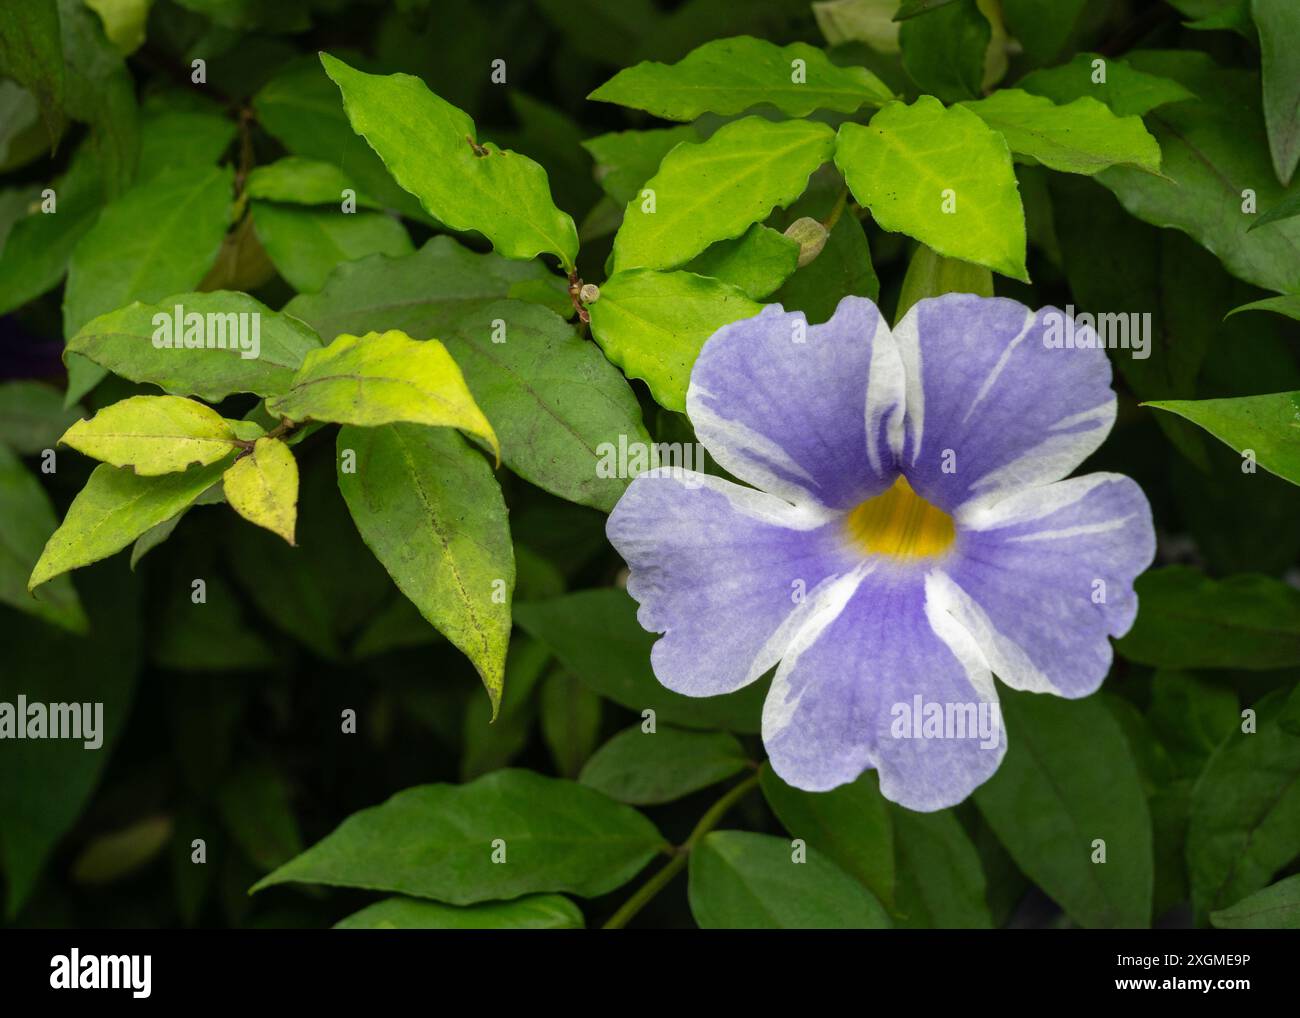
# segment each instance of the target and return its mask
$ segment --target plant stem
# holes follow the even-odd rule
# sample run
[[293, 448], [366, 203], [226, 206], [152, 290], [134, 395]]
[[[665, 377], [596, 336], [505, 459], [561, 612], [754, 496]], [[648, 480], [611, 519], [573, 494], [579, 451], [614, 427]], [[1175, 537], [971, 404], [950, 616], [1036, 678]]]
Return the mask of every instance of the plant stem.
[[699, 841], [717, 825], [733, 805], [759, 784], [759, 775], [754, 774], [737, 784], [717, 800], [701, 818], [684, 844], [676, 849], [673, 858], [658, 871], [630, 897], [604, 925], [605, 929], [621, 929], [672, 880], [687, 864], [690, 853]]
[[848, 194], [848, 188], [844, 187], [841, 191], [832, 209], [827, 218], [822, 224], [828, 232], [832, 230], [840, 218], [846, 206]]

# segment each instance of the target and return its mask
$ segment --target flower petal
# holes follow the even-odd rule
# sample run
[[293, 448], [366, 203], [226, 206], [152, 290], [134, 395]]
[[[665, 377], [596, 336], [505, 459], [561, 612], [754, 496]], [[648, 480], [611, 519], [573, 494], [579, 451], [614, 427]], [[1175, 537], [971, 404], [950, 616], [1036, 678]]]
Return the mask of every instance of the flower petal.
[[990, 507], [972, 506], [958, 512], [959, 550], [937, 583], [939, 602], [973, 635], [998, 678], [1014, 688], [1081, 698], [1096, 690], [1108, 672], [1114, 655], [1107, 635], [1120, 637], [1132, 626], [1138, 605], [1132, 581], [1151, 564], [1156, 545], [1148, 500], [1134, 481], [1118, 474], [1095, 473], [1011, 495]]
[[845, 297], [828, 323], [809, 327], [802, 312], [785, 313], [779, 305], [769, 305], [760, 315], [722, 328], [706, 342], [692, 371], [686, 409], [701, 442], [720, 464], [738, 478], [796, 504], [814, 503], [846, 510], [892, 483], [896, 453], [901, 444], [903, 383], [902, 366], [887, 325], [876, 306], [862, 297]]
[[[913, 488], [925, 499], [950, 512], [973, 497], [994, 501], [1003, 493], [1063, 479], [1100, 445], [1115, 420], [1116, 404], [1107, 354], [1099, 347], [1052, 348], [1044, 343], [1059, 312], [1051, 307], [1034, 312], [1010, 299], [951, 294], [918, 302], [893, 331], [907, 374], [905, 441], [902, 463]], [[1080, 325], [1075, 334], [1081, 343], [1095, 343], [1095, 333]]]
[[708, 696], [731, 692], [757, 679], [776, 663], [808, 602], [802, 595], [853, 566], [839, 521], [816, 509], [794, 507], [776, 497], [716, 477], [664, 466], [637, 476], [607, 521], [607, 536], [629, 565], [628, 593], [639, 602], [638, 620], [645, 630], [666, 634], [652, 648], [651, 659], [655, 674], [665, 687], [688, 695]]
[[[825, 589], [824, 596], [785, 654], [764, 705], [763, 738], [773, 768], [788, 784], [811, 791], [826, 790], [854, 780], [865, 768], [878, 768], [882, 794], [912, 810], [931, 811], [957, 804], [996, 770], [1006, 746], [991, 675], [969, 635], [928, 596], [924, 572], [869, 565]], [[950, 729], [941, 738], [920, 734], [912, 723], [919, 713], [934, 709], [973, 724], [961, 731]], [[985, 724], [984, 736], [979, 733], [980, 713]]]

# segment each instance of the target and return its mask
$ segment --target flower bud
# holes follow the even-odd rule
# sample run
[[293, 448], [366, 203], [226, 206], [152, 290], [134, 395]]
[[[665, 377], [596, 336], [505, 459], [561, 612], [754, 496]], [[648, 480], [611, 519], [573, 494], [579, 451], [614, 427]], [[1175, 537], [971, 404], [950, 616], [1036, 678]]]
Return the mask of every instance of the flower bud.
[[791, 224], [786, 230], [784, 235], [798, 243], [800, 248], [797, 264], [800, 269], [815, 259], [821, 252], [827, 241], [828, 231], [822, 223], [810, 217], [802, 217]]

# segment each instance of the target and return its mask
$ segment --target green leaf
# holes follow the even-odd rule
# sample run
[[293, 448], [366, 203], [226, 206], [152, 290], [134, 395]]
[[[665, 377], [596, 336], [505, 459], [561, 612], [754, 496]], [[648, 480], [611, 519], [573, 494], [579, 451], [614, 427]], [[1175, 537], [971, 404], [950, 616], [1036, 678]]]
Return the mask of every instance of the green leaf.
[[[247, 294], [219, 291], [208, 293], [179, 293], [152, 303], [135, 303], [92, 320], [68, 341], [65, 356], [80, 355], [131, 381], [152, 383], [175, 395], [191, 394], [215, 403], [238, 391], [270, 396], [287, 391], [307, 353], [320, 350], [320, 338], [297, 318], [273, 311]], [[192, 340], [212, 341], [213, 346], [184, 346], [187, 332]], [[155, 348], [153, 336], [160, 335], [160, 348]], [[192, 315], [203, 315], [203, 328], [199, 323]]]
[[988, 297], [994, 296], [993, 278], [987, 268], [956, 259], [943, 257], [924, 245], [919, 245], [910, 260], [901, 288], [895, 319], [896, 324], [919, 300], [940, 296], [947, 293], [970, 293]]
[[922, 92], [930, 93], [948, 103], [981, 95], [985, 69], [985, 61], [992, 37], [992, 26], [973, 0], [955, 0], [934, 9], [924, 17], [906, 20], [900, 27], [899, 40], [903, 68]]
[[717, 279], [736, 287], [752, 300], [760, 300], [779, 288], [797, 270], [800, 253], [800, 244], [779, 232], [756, 222], [740, 237], [715, 243], [689, 263], [687, 270], [699, 275]]
[[167, 816], [150, 816], [117, 830], [94, 836], [78, 855], [71, 868], [70, 877], [75, 884], [92, 887], [116, 882], [134, 873], [156, 858], [174, 835], [173, 820]]
[[1088, 0], [1003, 0], [1002, 7], [1009, 32], [1020, 41], [1026, 53], [1037, 63], [1047, 62], [1057, 57], [1075, 32], [1088, 10]]
[[367, 426], [408, 423], [459, 428], [486, 441], [499, 457], [498, 439], [472, 397], [458, 366], [441, 342], [434, 339], [418, 341], [397, 330], [360, 336], [341, 335], [326, 347], [308, 353], [287, 392], [267, 400], [267, 410], [273, 415], [300, 422], [310, 420]]
[[1295, 43], [1300, 36], [1300, 8], [1287, 0], [1250, 0], [1250, 15], [1259, 36], [1263, 85], [1263, 107], [1272, 159], [1278, 181], [1285, 187], [1290, 183], [1300, 157], [1300, 56]]
[[[879, 298], [880, 284], [873, 267], [871, 253], [863, 227], [853, 215], [843, 214], [831, 229], [824, 248], [812, 261], [799, 268], [771, 298], [771, 302], [780, 304], [788, 311], [803, 311], [810, 322], [815, 324], [829, 320], [843, 297], [849, 295], [863, 296], [876, 302]], [[800, 203], [791, 211], [799, 210]]]
[[357, 182], [359, 192], [371, 196], [380, 206], [397, 210], [405, 217], [429, 221], [419, 202], [395, 182], [381, 160], [365, 141], [355, 133], [339, 101], [337, 87], [326, 74], [318, 57], [310, 56], [287, 65], [258, 92], [252, 101], [258, 123], [281, 142], [295, 156], [333, 164]]
[[253, 886], [253, 892], [288, 881], [381, 890], [460, 905], [547, 891], [594, 897], [610, 892], [634, 877], [665, 844], [652, 823], [636, 811], [574, 782], [548, 778], [526, 770], [500, 770], [461, 786], [434, 784], [405, 789], [382, 804], [352, 815], [330, 835]]
[[597, 693], [637, 713], [653, 708], [658, 721], [696, 728], [723, 728], [742, 733], [757, 732], [767, 683], [761, 682], [724, 696], [701, 698], [687, 697], [664, 688], [654, 676], [650, 663], [650, 649], [658, 635], [644, 631], [636, 620], [636, 605], [623, 589], [607, 588], [582, 591], [547, 600], [515, 605], [514, 618], [525, 631], [547, 645], [561, 662]]
[[1300, 292], [1300, 262], [1294, 255], [1300, 244], [1300, 222], [1289, 220], [1249, 233], [1256, 216], [1245, 210], [1246, 191], [1253, 191], [1257, 208], [1270, 209], [1281, 201], [1284, 193], [1275, 181], [1259, 108], [1259, 79], [1251, 71], [1219, 69], [1207, 55], [1194, 51], [1130, 53], [1129, 60], [1136, 68], [1173, 78], [1197, 94], [1198, 101], [1173, 104], [1147, 115], [1146, 121], [1162, 148], [1162, 177], [1120, 166], [1107, 170], [1095, 179], [1114, 192], [1128, 213], [1157, 226], [1180, 229], [1217, 256], [1228, 271], [1240, 279], [1277, 292]]
[[355, 472], [348, 472], [340, 461], [339, 485], [361, 536], [403, 592], [435, 628], [470, 658], [483, 681], [495, 710], [499, 707], [511, 623], [510, 598], [516, 576], [506, 508], [499, 487], [487, 463], [454, 432], [415, 425], [395, 424], [376, 427], [344, 427], [336, 440], [341, 458], [346, 450], [355, 452]]
[[121, 56], [108, 41], [98, 17], [80, 0], [59, 0], [59, 20], [64, 61], [64, 86], [65, 108], [68, 115], [89, 125], [91, 129], [89, 143], [93, 148], [106, 185], [106, 194], [116, 197], [133, 182], [139, 148], [138, 117], [133, 79]]
[[0, 602], [73, 632], [85, 633], [88, 622], [70, 578], [62, 577], [36, 592], [35, 596], [28, 592], [27, 580], [57, 522], [50, 500], [41, 485], [5, 445], [0, 444], [0, 518], [5, 522], [0, 534]]
[[233, 140], [237, 130], [236, 123], [220, 111], [159, 108], [146, 113], [141, 123], [140, 157], [136, 183], [153, 179], [166, 170], [181, 168], [207, 168], [218, 162]]
[[978, 850], [951, 810], [920, 814], [899, 807], [891, 807], [898, 867], [896, 912], [898, 925], [907, 928], [986, 929], [994, 925], [986, 897], [986, 879]]
[[0, 669], [0, 702], [16, 703], [20, 693], [33, 702], [48, 702], [104, 704], [96, 738], [103, 741], [94, 751], [85, 748], [84, 740], [48, 739], [6, 740], [0, 778], [0, 814], [5, 817], [0, 843], [0, 858], [6, 878], [5, 914], [12, 920], [29, 899], [47, 859], [86, 807], [128, 718], [140, 667], [139, 585], [129, 581], [125, 571], [92, 570], [84, 576], [82, 585], [90, 621], [89, 634], [85, 639], [58, 638], [43, 623], [18, 616], [6, 618], [5, 668]]
[[721, 326], [758, 314], [762, 307], [733, 286], [685, 271], [663, 273], [646, 270], [632, 270], [614, 275], [601, 288], [601, 296], [590, 308], [592, 333], [608, 358], [628, 376], [645, 380], [656, 400], [667, 409], [683, 411], [691, 369], [704, 342]]
[[471, 393], [498, 430], [503, 461], [516, 473], [555, 495], [609, 512], [632, 479], [603, 468], [610, 450], [617, 449], [620, 442], [649, 444], [651, 440], [641, 421], [640, 407], [629, 385], [594, 345], [579, 338], [571, 325], [544, 307], [513, 301], [469, 305], [438, 331], [463, 372]]
[[824, 124], [807, 121], [772, 122], [760, 117], [747, 117], [724, 126], [705, 142], [679, 144], [664, 158], [657, 173], [629, 203], [613, 248], [614, 272], [635, 268], [672, 268], [689, 261], [715, 241], [741, 236], [752, 223], [763, 221], [775, 207], [785, 207], [805, 191], [810, 175], [833, 156], [835, 134]]
[[791, 844], [774, 836], [737, 831], [713, 831], [691, 851], [689, 866], [689, 902], [694, 919], [704, 929], [879, 929], [892, 926], [888, 914], [868, 890], [811, 847], [806, 848], [806, 861], [794, 862]]
[[[1047, 695], [1003, 690], [999, 690], [1007, 728], [1007, 753], [997, 773], [973, 793], [977, 805], [1021, 870], [1057, 902], [1076, 923], [1089, 928], [1144, 928], [1151, 923], [1153, 868], [1151, 820], [1136, 765], [1119, 724], [1099, 698], [1070, 701]], [[1100, 841], [1104, 842], [1105, 862], [1094, 862]]]
[[1239, 704], [1236, 692], [1194, 673], [1161, 668], [1152, 678], [1149, 719], [1172, 766], [1184, 777], [1195, 778], [1200, 774], [1207, 759], [1240, 722]]
[[[1174, 80], [1137, 70], [1124, 60], [1114, 57], [1102, 57], [1094, 53], [1079, 53], [1068, 63], [1055, 67], [1036, 70], [1018, 80], [1017, 87], [1031, 93], [1044, 96], [1061, 105], [1082, 97], [1092, 97], [1104, 103], [1118, 116], [1142, 115], [1167, 104], [1196, 98], [1192, 92]], [[1095, 80], [1100, 75], [1104, 75], [1104, 81]]]
[[560, 895], [544, 894], [523, 896], [512, 901], [492, 902], [460, 907], [402, 897], [388, 898], [367, 907], [339, 921], [334, 929], [581, 929], [586, 926], [581, 911], [568, 899]]
[[1262, 890], [1247, 896], [1230, 907], [1212, 912], [1209, 917], [1215, 927], [1233, 929], [1300, 929], [1300, 873], [1286, 878]]
[[230, 505], [243, 518], [280, 536], [291, 545], [295, 544], [295, 531], [298, 497], [298, 467], [292, 451], [287, 444], [277, 438], [263, 437], [257, 439], [252, 452], [239, 458], [223, 475], [223, 490]]
[[308, 323], [323, 337], [397, 329], [412, 335], [441, 336], [445, 326], [474, 307], [480, 308], [509, 296], [514, 286], [527, 281], [558, 279], [537, 262], [509, 261], [494, 253], [480, 254], [471, 252], [446, 235], [432, 238], [418, 252], [398, 259], [377, 255], [339, 266], [319, 294], [299, 295], [283, 311]]
[[62, 436], [61, 441], [84, 454], [119, 467], [131, 467], [137, 475], [151, 476], [182, 471], [194, 465], [205, 466], [227, 457], [236, 450], [236, 432], [216, 411], [198, 402], [175, 396], [134, 396], [104, 408], [89, 419], [78, 421]]
[[186, 167], [170, 171], [134, 188], [106, 207], [92, 229], [80, 240], [70, 259], [64, 305], [64, 335], [71, 338], [90, 320], [135, 301], [152, 302], [171, 294], [195, 289], [215, 259], [230, 220], [233, 173], [228, 167]]
[[354, 190], [357, 205], [377, 207], [374, 202], [364, 197], [350, 177], [343, 170], [331, 163], [297, 156], [287, 156], [271, 164], [255, 167], [247, 177], [246, 193], [252, 199], [308, 205], [334, 205], [341, 208], [345, 199], [344, 190]]
[[553, 205], [545, 170], [525, 156], [478, 142], [476, 126], [467, 114], [433, 94], [420, 79], [407, 74], [369, 75], [323, 52], [321, 62], [344, 96], [344, 107], [353, 126], [381, 157], [398, 183], [417, 197], [429, 213], [453, 229], [479, 231], [506, 257], [528, 259], [544, 252], [556, 254], [565, 270], [572, 269], [579, 247], [573, 219]]
[[674, 147], [683, 142], [699, 142], [699, 135], [692, 126], [678, 126], [670, 128], [635, 131], [613, 132], [583, 141], [582, 145], [595, 161], [594, 172], [596, 181], [608, 196], [621, 207], [626, 205], [657, 171], [663, 159]]
[[1200, 426], [1240, 453], [1252, 452], [1259, 465], [1294, 484], [1300, 485], [1300, 391], [1226, 399], [1153, 401], [1146, 404], [1178, 415]]
[[[543, 682], [540, 693], [540, 721], [543, 737], [560, 776], [576, 778], [596, 747], [600, 734], [602, 718], [602, 702], [598, 695], [583, 684], [576, 676], [564, 669], [556, 668]], [[524, 556], [518, 556], [522, 567]]]
[[1017, 89], [1001, 89], [984, 99], [960, 104], [1002, 134], [1012, 152], [1058, 171], [1092, 175], [1111, 166], [1129, 164], [1156, 174], [1159, 170], [1161, 154], [1159, 145], [1137, 116], [1118, 117], [1103, 103], [1086, 96], [1059, 106], [1049, 99]]
[[193, 503], [224, 471], [227, 462], [220, 461], [209, 466], [155, 477], [142, 477], [130, 470], [102, 464], [93, 471], [85, 486], [72, 502], [62, 523], [49, 539], [28, 581], [28, 589], [32, 590], [59, 575], [107, 557], [122, 549], [153, 527], [171, 518]]
[[38, 99], [52, 149], [62, 132], [65, 73], [58, 6], [55, 0], [29, 0], [29, 2], [14, 5], [6, 10], [6, 16], [0, 23], [0, 73], [15, 80], [28, 89]]
[[1226, 318], [1241, 312], [1253, 310], [1271, 311], [1296, 320], [1300, 322], [1300, 295], [1286, 295], [1278, 297], [1266, 298], [1248, 303], [1232, 309], [1225, 317]]
[[103, 201], [100, 171], [90, 144], [82, 144], [74, 154], [67, 171], [51, 182], [56, 198], [56, 212], [42, 212], [43, 201], [29, 205], [25, 216], [15, 222], [0, 251], [0, 313], [7, 313], [50, 290], [63, 278], [71, 254], [85, 233], [94, 225]]
[[55, 446], [63, 432], [80, 418], [80, 408], [64, 408], [62, 394], [50, 386], [36, 381], [19, 380], [0, 383], [0, 442], [22, 455], [32, 455]]
[[699, 732], [663, 727], [647, 733], [636, 725], [621, 732], [599, 748], [582, 769], [578, 781], [619, 801], [635, 805], [649, 805], [670, 802], [722, 781], [745, 769], [747, 761], [743, 748], [734, 736], [724, 732]]
[[1193, 902], [1198, 914], [1222, 909], [1266, 887], [1278, 871], [1295, 858], [1300, 840], [1300, 724], [1300, 691], [1293, 690], [1288, 698], [1279, 692], [1256, 704], [1257, 728], [1251, 733], [1238, 729], [1222, 744], [1193, 788], [1186, 847]]
[[1197, 570], [1179, 565], [1148, 571], [1134, 584], [1140, 606], [1137, 620], [1130, 632], [1117, 642], [1116, 650], [1129, 660], [1158, 667], [1270, 669], [1300, 665], [1300, 592], [1280, 581], [1263, 575], [1241, 574], [1218, 580], [1210, 579]]
[[839, 131], [835, 160], [859, 204], [869, 207], [882, 229], [907, 233], [942, 255], [982, 265], [1026, 282], [1024, 214], [1006, 141], [967, 109], [957, 106], [946, 109], [933, 97], [923, 96], [911, 106], [891, 102], [866, 126], [846, 122]]
[[410, 255], [414, 249], [405, 228], [399, 220], [378, 212], [345, 213], [337, 209], [326, 210], [279, 205], [255, 200], [252, 204], [252, 217], [258, 238], [276, 269], [296, 291], [310, 293], [320, 291], [333, 270], [340, 264], [378, 253], [393, 256]]
[[669, 120], [690, 121], [705, 113], [734, 115], [761, 104], [769, 104], [792, 117], [802, 117], [820, 108], [850, 114], [866, 104], [877, 105], [892, 98], [889, 88], [863, 67], [836, 67], [821, 50], [801, 42], [782, 47], [749, 35], [711, 41], [697, 48], [676, 64], [669, 65], [647, 61], [623, 70], [588, 95], [589, 99], [640, 109]]
[[791, 837], [801, 839], [828, 858], [867, 888], [884, 904], [892, 905], [895, 893], [894, 832], [886, 801], [881, 797], [875, 772], [865, 772], [855, 781], [826, 792], [807, 792], [788, 785], [766, 764], [760, 772], [760, 782], [764, 797]]
[[1300, 216], [1300, 190], [1288, 193], [1255, 220], [1247, 229], [1248, 233], [1263, 226]]

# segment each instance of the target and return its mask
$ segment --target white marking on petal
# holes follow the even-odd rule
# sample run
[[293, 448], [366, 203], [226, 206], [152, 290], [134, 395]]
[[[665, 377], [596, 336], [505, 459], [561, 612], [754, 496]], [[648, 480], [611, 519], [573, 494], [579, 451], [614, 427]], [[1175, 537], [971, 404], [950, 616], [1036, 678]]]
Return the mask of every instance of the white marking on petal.
[[812, 530], [841, 517], [843, 513], [823, 506], [815, 501], [793, 504], [767, 492], [743, 486], [719, 477], [674, 466], [661, 466], [643, 472], [638, 478], [671, 480], [688, 489], [706, 488], [723, 495], [737, 512], [752, 519], [775, 526], [796, 531]]
[[864, 562], [853, 570], [815, 588], [798, 614], [798, 628], [785, 649], [764, 703], [762, 719], [762, 734], [765, 741], [771, 740], [788, 726], [796, 711], [803, 692], [809, 687], [807, 681], [798, 695], [792, 697], [790, 679], [801, 655], [815, 643], [832, 623], [841, 615], [866, 576], [877, 567], [874, 563]]
[[982, 700], [997, 704], [998, 699], [989, 664], [976, 639], [950, 607], [951, 599], [945, 596], [943, 581], [955, 587], [946, 574], [936, 571], [927, 575], [925, 585], [925, 612], [932, 631], [951, 651]]
[[[926, 609], [933, 628], [935, 624], [931, 611], [947, 613], [978, 647], [987, 665], [1008, 686], [1020, 690], [1061, 694], [1046, 675], [1033, 663], [1024, 649], [999, 631], [983, 608], [945, 573], [937, 570], [926, 577]], [[953, 651], [961, 660], [961, 655], [954, 647]]]
[[905, 378], [905, 394], [906, 424], [911, 433], [914, 465], [920, 453], [924, 427], [925, 405], [921, 355], [918, 329], [920, 302], [911, 308], [893, 330], [893, 335], [903, 366]]
[[988, 395], [1008, 363], [1015, 350], [1028, 335], [1029, 331], [1036, 319], [1037, 314], [1032, 310], [1026, 308], [1025, 323], [1018, 335], [1012, 340], [1004, 350], [976, 394], [963, 419], [963, 425], [967, 422], [980, 404]]
[[907, 379], [898, 346], [881, 313], [877, 310], [877, 321], [873, 337], [865, 409], [867, 451], [870, 464], [877, 473], [882, 473], [881, 453], [876, 444], [881, 422], [888, 414], [887, 437], [890, 451], [897, 457], [902, 454]]
[[1123, 480], [1123, 476], [1115, 473], [1098, 472], [1012, 493], [994, 493], [969, 500], [954, 511], [954, 520], [961, 529], [981, 531], [995, 529], [1028, 522], [1048, 516], [1080, 501], [1099, 485]]
[[1108, 532], [1123, 528], [1134, 516], [1130, 515], [1106, 521], [1044, 531], [1009, 538], [1007, 543], [1019, 543], [1061, 539]]

